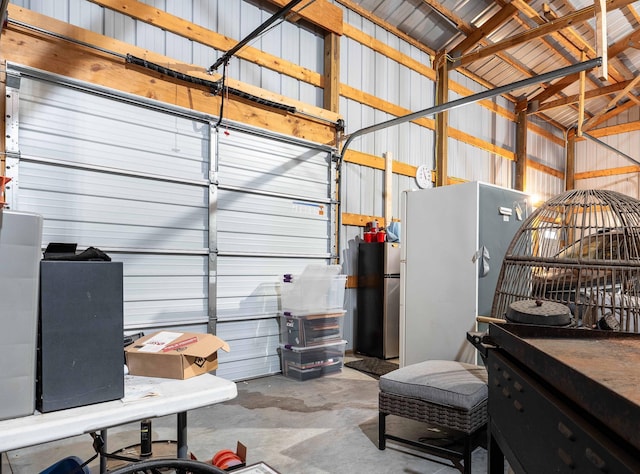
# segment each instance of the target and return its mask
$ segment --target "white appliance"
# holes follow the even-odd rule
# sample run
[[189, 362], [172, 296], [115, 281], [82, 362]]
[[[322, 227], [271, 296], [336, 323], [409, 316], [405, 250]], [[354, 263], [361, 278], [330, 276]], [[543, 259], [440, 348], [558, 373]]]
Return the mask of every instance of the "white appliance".
[[401, 249], [400, 316], [400, 366], [432, 359], [453, 360], [471, 363], [480, 363], [475, 349], [466, 339], [466, 332], [477, 330], [476, 315], [491, 316], [491, 307], [498, 277], [505, 253], [514, 235], [529, 212], [530, 199], [525, 193], [480, 182], [479, 181], [403, 193], [402, 212], [403, 240]]

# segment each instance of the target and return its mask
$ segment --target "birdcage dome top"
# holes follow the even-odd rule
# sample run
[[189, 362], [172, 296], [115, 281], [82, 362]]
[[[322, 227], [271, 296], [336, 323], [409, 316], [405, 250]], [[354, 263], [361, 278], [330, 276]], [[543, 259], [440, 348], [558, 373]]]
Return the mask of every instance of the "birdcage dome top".
[[594, 264], [605, 264], [618, 260], [629, 260], [640, 264], [640, 201], [617, 192], [605, 190], [572, 190], [551, 198], [535, 210], [518, 231], [506, 256], [520, 257], [549, 258], [555, 260], [592, 260]]
[[[525, 220], [513, 239], [504, 259], [496, 290], [492, 312], [495, 317], [502, 317], [509, 304], [520, 299], [540, 299], [568, 304], [575, 313], [576, 307], [584, 308], [584, 301], [590, 301], [600, 304], [601, 308], [588, 317], [589, 324], [593, 324], [607, 312], [613, 314], [618, 310], [623, 326], [638, 328], [638, 314], [632, 314], [627, 322], [618, 307], [624, 304], [627, 314], [629, 305], [640, 307], [640, 201], [617, 192], [606, 190], [571, 190], [553, 197], [541, 205]], [[615, 303], [616, 295], [624, 297], [630, 301]], [[585, 315], [583, 310], [576, 318], [581, 320]], [[610, 300], [608, 308], [603, 306], [605, 300]]]

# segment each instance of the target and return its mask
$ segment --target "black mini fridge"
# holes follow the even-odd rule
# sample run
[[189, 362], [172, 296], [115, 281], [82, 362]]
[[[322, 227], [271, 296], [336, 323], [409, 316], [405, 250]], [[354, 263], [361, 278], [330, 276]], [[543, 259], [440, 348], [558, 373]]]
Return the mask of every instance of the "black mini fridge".
[[118, 399], [124, 396], [123, 311], [123, 262], [81, 261], [50, 261], [42, 260], [40, 271], [40, 309], [38, 343], [37, 399], [36, 406], [42, 413]]
[[399, 314], [400, 272], [400, 245], [396, 243], [385, 242], [381, 243], [367, 243], [363, 242], [359, 244], [358, 257], [358, 278], [355, 352], [365, 355], [385, 359], [397, 358], [399, 354]]

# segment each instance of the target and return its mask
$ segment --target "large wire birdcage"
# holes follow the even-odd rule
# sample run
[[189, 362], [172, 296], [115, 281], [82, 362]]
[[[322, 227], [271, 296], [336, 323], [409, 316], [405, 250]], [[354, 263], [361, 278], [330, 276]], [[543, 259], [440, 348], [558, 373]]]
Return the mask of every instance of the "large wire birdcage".
[[492, 308], [492, 317], [506, 319], [508, 308], [515, 301], [530, 299], [563, 303], [569, 306], [575, 323], [580, 326], [613, 329], [629, 332], [638, 332], [640, 308], [640, 201], [617, 192], [604, 190], [572, 190], [551, 198], [532, 213], [517, 232], [506, 253], [498, 280]]

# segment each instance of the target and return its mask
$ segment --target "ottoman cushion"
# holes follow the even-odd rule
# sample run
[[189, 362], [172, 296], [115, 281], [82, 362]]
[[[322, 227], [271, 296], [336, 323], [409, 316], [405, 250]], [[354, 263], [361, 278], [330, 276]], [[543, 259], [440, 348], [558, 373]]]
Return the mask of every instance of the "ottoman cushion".
[[485, 367], [453, 361], [430, 360], [423, 362], [409, 365], [391, 372], [381, 377], [379, 381], [379, 387], [381, 391], [422, 400], [432, 403], [464, 410], [469, 410], [488, 398], [487, 373]]

